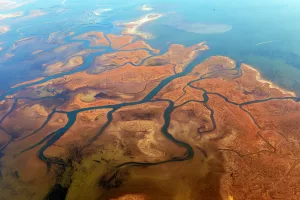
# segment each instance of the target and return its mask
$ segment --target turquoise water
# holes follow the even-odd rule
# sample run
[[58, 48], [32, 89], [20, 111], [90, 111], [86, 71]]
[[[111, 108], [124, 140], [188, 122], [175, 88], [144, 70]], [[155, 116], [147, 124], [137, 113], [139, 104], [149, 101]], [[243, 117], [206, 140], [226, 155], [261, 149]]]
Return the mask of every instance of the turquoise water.
[[[161, 13], [163, 17], [144, 26], [143, 30], [151, 33], [154, 37], [148, 41], [152, 45], [163, 50], [167, 49], [170, 43], [177, 43], [187, 45], [191, 45], [205, 40], [210, 47], [209, 55], [227, 55], [241, 62], [245, 62], [254, 66], [267, 78], [282, 86], [296, 91], [300, 95], [300, 27], [298, 21], [300, 14], [297, 9], [300, 5], [297, 0], [267, 0], [261, 1], [255, 0], [251, 1], [243, 0], [236, 1], [224, 0], [200, 0], [176, 1], [172, 0], [133, 1], [129, 2], [121, 0], [99, 1], [94, 0], [78, 1], [64, 0], [43, 1], [32, 1], [20, 7], [13, 9], [1, 7], [0, 14], [23, 12], [23, 16], [14, 18], [0, 20], [0, 26], [7, 26], [11, 29], [0, 36], [0, 45], [3, 49], [0, 53], [0, 91], [4, 92], [11, 86], [17, 83], [33, 79], [44, 75], [42, 64], [65, 59], [68, 54], [47, 56], [38, 59], [31, 53], [36, 50], [44, 50], [44, 52], [50, 52], [55, 48], [70, 40], [59, 40], [62, 35], [71, 32], [78, 34], [92, 30], [118, 34], [122, 32], [122, 27], [115, 26], [117, 23], [135, 20], [150, 13]], [[39, 10], [46, 15], [32, 17], [28, 17], [33, 10]], [[138, 9], [146, 3], [154, 9], [150, 11], [142, 11]], [[49, 35], [54, 32], [58, 32], [54, 41], [49, 41]], [[27, 42], [15, 43], [19, 40], [28, 37], [35, 37]], [[222, 26], [231, 27], [231, 30], [222, 31]], [[203, 33], [203, 23], [208, 31]], [[14, 55], [10, 58], [5, 57], [10, 54]], [[100, 13], [105, 9], [112, 10]], [[100, 15], [94, 15], [95, 10]], [[86, 60], [88, 64], [93, 60]], [[200, 25], [200, 29], [194, 30]], [[87, 59], [93, 59], [92, 55]]]

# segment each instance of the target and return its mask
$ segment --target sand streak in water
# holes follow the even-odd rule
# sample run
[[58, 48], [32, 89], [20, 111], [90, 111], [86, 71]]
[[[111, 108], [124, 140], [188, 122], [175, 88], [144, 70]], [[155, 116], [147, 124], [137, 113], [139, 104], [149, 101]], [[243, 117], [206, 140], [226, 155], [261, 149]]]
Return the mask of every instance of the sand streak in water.
[[139, 10], [146, 11], [150, 11], [154, 9], [149, 5], [145, 5], [147, 4], [143, 5], [142, 5]]
[[143, 17], [138, 20], [132, 22], [121, 24], [117, 24], [120, 26], [125, 26], [126, 28], [124, 32], [122, 33], [127, 34], [139, 35], [143, 38], [148, 38], [146, 39], [153, 37], [150, 33], [148, 33], [140, 31], [140, 27], [150, 22], [158, 19], [162, 17], [164, 15], [156, 13], [151, 13], [153, 14], [149, 14]]
[[276, 40], [272, 40], [274, 41], [269, 41], [258, 43], [255, 45], [257, 46], [271, 43], [276, 42]]

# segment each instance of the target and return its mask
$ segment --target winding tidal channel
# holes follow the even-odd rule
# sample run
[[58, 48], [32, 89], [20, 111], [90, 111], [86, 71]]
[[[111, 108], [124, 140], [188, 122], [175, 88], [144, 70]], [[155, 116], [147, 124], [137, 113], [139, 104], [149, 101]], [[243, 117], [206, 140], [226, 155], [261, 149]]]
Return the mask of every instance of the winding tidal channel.
[[[224, 99], [228, 103], [238, 106], [251, 117], [255, 124], [261, 129], [257, 122], [256, 123], [250, 112], [246, 111], [243, 106], [256, 103], [274, 100], [284, 100], [289, 99], [299, 101], [299, 97], [271, 98], [240, 103], [233, 102], [231, 101], [221, 94], [208, 92], [203, 88], [197, 88], [192, 84], [205, 79], [210, 78], [209, 74], [204, 74], [199, 78], [188, 83], [185, 88], [190, 87], [194, 89], [203, 91], [203, 102], [196, 99], [188, 101], [178, 106], [175, 106], [173, 101], [165, 99], [155, 99], [154, 97], [166, 86], [171, 82], [190, 73], [196, 65], [202, 62], [210, 56], [209, 53], [202, 53], [197, 58], [186, 66], [182, 72], [173, 75], [164, 79], [143, 98], [142, 100], [134, 102], [125, 102], [120, 104], [99, 106], [84, 108], [68, 112], [57, 110], [58, 104], [48, 116], [47, 120], [37, 130], [23, 138], [14, 138], [9, 142], [13, 142], [16, 140], [22, 140], [38, 133], [41, 129], [47, 125], [54, 113], [61, 113], [66, 115], [68, 119], [67, 125], [51, 133], [37, 143], [25, 149], [18, 154], [19, 155], [31, 149], [41, 145], [38, 154], [39, 159], [45, 162], [49, 167], [53, 164], [57, 164], [66, 167], [67, 165], [63, 160], [47, 158], [44, 153], [48, 148], [54, 144], [75, 124], [78, 114], [85, 111], [104, 109], [111, 109], [107, 114], [106, 123], [101, 127], [99, 127], [99, 132], [84, 146], [80, 149], [82, 150], [88, 146], [100, 136], [112, 122], [114, 113], [120, 109], [125, 107], [152, 102], [159, 102], [161, 101], [168, 102], [168, 106], [165, 110], [163, 115], [164, 119], [164, 124], [161, 129], [162, 134], [169, 140], [177, 145], [186, 149], [186, 153], [182, 156], [178, 157], [174, 157], [168, 160], [157, 162], [129, 162], [118, 165], [113, 176], [112, 175], [103, 186], [108, 188], [110, 183], [120, 170], [125, 167], [132, 166], [149, 166], [158, 165], [170, 162], [179, 162], [188, 160], [194, 158], [194, 151], [192, 146], [186, 142], [180, 141], [173, 137], [168, 131], [171, 120], [171, 115], [173, 111], [179, 107], [184, 105], [189, 102], [194, 101], [201, 103], [211, 112], [210, 118], [213, 125], [212, 130], [204, 131], [198, 130], [199, 134], [209, 133], [215, 130], [217, 126], [214, 117], [214, 110], [208, 106], [209, 99], [209, 95], [216, 95]], [[11, 95], [27, 87], [43, 83], [67, 75], [73, 74], [77, 72], [87, 70], [97, 56], [117, 51], [109, 47], [106, 50], [99, 53], [93, 53], [87, 56], [84, 64], [75, 70], [47, 77], [42, 80], [13, 88], [3, 93], [0, 97], [0, 101], [5, 100], [7, 95]], [[22, 97], [14, 97], [14, 103], [10, 110], [0, 121], [0, 125], [9, 114], [13, 112], [18, 102]], [[67, 95], [65, 92], [54, 97], [43, 97], [46, 98], [61, 98], [65, 101], [67, 101]], [[236, 68], [231, 70], [237, 71], [237, 75], [241, 73], [240, 66], [241, 63], [238, 63]], [[90, 43], [84, 39], [83, 44], [86, 49], [90, 48]], [[65, 39], [66, 44], [73, 41], [71, 36]], [[36, 99], [24, 98], [25, 99], [35, 100]], [[186, 92], [184, 88], [184, 94]], [[3, 152], [4, 149], [0, 150]]]

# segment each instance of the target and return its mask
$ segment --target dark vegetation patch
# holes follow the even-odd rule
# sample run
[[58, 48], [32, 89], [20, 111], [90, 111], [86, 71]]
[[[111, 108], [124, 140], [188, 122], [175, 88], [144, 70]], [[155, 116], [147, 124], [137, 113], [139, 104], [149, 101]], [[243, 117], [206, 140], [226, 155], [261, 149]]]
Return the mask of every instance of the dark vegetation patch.
[[261, 97], [268, 96], [269, 96], [269, 95], [268, 91], [267, 91], [261, 87], [257, 87], [257, 85], [254, 90], [249, 91], [245, 90], [242, 92], [246, 95], [253, 95]]
[[159, 58], [151, 58], [153, 59], [148, 59], [145, 63], [146, 66], [163, 66], [168, 64], [169, 62], [168, 60]]
[[97, 65], [93, 64], [95, 65], [90, 69], [87, 70], [87, 73], [92, 74], [99, 74], [104, 72], [113, 70], [119, 67], [119, 66], [114, 64], [106, 65]]
[[67, 149], [67, 154], [69, 155], [68, 159], [70, 162], [73, 161], [79, 163], [80, 163], [83, 158], [83, 153], [80, 146], [76, 144], [70, 144]]
[[196, 117], [196, 115], [195, 110], [191, 109], [187, 109], [189, 110], [185, 110], [181, 111], [183, 112], [189, 117]]
[[18, 179], [20, 178], [19, 172], [18, 171], [14, 171], [12, 174], [12, 176]]
[[120, 111], [119, 114], [122, 121], [126, 121], [139, 120], [151, 120], [156, 118], [159, 117], [157, 112], [155, 112], [155, 110], [148, 111], [142, 112], [137, 112], [133, 110], [130, 110], [126, 111]]
[[61, 104], [65, 101], [64, 100], [63, 98], [46, 98], [48, 99], [44, 99], [42, 102], [42, 105], [49, 108], [53, 106], [55, 106], [59, 104]]
[[209, 66], [209, 69], [213, 71], [216, 71], [226, 69], [224, 65], [222, 64], [213, 64]]
[[57, 185], [54, 185], [45, 198], [45, 200], [64, 200], [66, 197], [68, 190], [68, 188], [61, 187], [63, 186], [59, 184], [55, 184]]
[[51, 164], [57, 164], [53, 167], [56, 178], [56, 184], [52, 187], [48, 193], [45, 198], [45, 200], [63, 200], [67, 197], [68, 190], [72, 182], [72, 176], [75, 169], [73, 163], [75, 162], [80, 163], [83, 157], [83, 154], [81, 150], [81, 146], [76, 143], [75, 144], [71, 144], [67, 146], [67, 155], [66, 161], [62, 159], [53, 157], [48, 159], [48, 165]]
[[96, 95], [94, 97], [98, 99], [102, 98], [107, 99], [113, 99], [118, 98], [118, 96], [106, 94], [106, 93], [101, 92]]
[[122, 185], [123, 181], [120, 177], [119, 172], [119, 170], [117, 171], [114, 170], [106, 174], [100, 179], [99, 186], [103, 188], [108, 189], [118, 188]]

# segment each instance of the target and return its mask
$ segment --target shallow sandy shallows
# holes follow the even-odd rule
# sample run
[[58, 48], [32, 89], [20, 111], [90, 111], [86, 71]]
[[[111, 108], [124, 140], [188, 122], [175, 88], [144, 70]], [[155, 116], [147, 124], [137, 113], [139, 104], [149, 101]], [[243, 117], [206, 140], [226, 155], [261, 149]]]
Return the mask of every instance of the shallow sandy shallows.
[[15, 1], [7, 0], [1, 0], [0, 3], [0, 10], [5, 10], [5, 11], [17, 8], [27, 4], [32, 0], [24, 0], [19, 2]]
[[5, 33], [9, 31], [11, 29], [7, 26], [0, 26], [0, 35]]
[[109, 44], [109, 43], [105, 37], [104, 38], [104, 33], [102, 32], [90, 31], [92, 32], [85, 33], [81, 35], [75, 37], [74, 39], [77, 40], [86, 40], [90, 41], [90, 46], [108, 46]]
[[182, 22], [181, 24], [173, 26], [174, 27], [178, 29], [183, 30], [188, 32], [204, 34], [213, 34], [224, 33], [232, 30], [233, 27], [231, 25], [223, 24], [208, 24], [194, 23]]
[[149, 11], [153, 10], [153, 6], [152, 8], [150, 5], [144, 4], [146, 5], [143, 5], [138, 9], [144, 11]]
[[9, 18], [14, 18], [23, 16], [23, 12], [17, 12], [15, 13], [1, 14], [0, 15], [0, 20], [8, 19]]
[[141, 26], [142, 26], [146, 24], [156, 20], [162, 17], [164, 15], [157, 13], [151, 13], [153, 14], [149, 14], [135, 21], [130, 22], [126, 23], [120, 23], [117, 25], [121, 26], [125, 26], [126, 28], [123, 32], [123, 34], [128, 34], [137, 35], [145, 39], [149, 39], [152, 37], [154, 37], [149, 33], [147, 33], [140, 30]]

